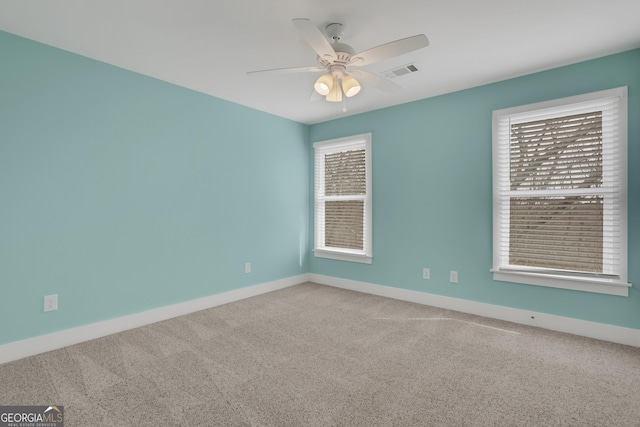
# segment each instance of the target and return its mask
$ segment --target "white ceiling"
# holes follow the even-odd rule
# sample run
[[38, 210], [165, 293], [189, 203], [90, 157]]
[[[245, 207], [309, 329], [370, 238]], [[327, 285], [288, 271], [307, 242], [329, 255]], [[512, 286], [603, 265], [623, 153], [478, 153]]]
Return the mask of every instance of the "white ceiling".
[[[0, 30], [8, 32], [198, 91], [303, 123], [310, 124], [420, 99], [640, 47], [640, 0], [238, 0], [14, 0], [0, 0]], [[358, 95], [347, 100], [345, 114], [341, 104], [308, 100], [317, 74], [303, 73], [280, 75], [246, 75], [249, 70], [316, 65], [316, 56], [290, 21], [294, 18], [308, 18], [322, 30], [328, 23], [339, 22], [347, 26], [343, 40], [358, 52], [394, 40], [423, 33], [430, 39], [430, 47], [366, 67], [368, 71], [379, 73], [412, 62], [420, 71], [394, 79], [403, 89], [392, 94], [365, 87]]]

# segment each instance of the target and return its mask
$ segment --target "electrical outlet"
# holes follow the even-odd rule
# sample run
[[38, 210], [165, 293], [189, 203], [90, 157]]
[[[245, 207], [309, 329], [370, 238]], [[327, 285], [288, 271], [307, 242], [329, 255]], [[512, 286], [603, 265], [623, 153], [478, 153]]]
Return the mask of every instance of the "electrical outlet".
[[50, 295], [44, 296], [44, 312], [53, 311], [58, 310], [58, 296], [59, 295], [55, 294], [54, 295]]
[[458, 283], [458, 272], [456, 271], [450, 271], [450, 282], [453, 283]]
[[423, 279], [427, 280], [430, 279], [430, 269], [428, 268], [423, 268]]
[[250, 262], [246, 262], [244, 265], [244, 271], [246, 274], [251, 273], [251, 264]]

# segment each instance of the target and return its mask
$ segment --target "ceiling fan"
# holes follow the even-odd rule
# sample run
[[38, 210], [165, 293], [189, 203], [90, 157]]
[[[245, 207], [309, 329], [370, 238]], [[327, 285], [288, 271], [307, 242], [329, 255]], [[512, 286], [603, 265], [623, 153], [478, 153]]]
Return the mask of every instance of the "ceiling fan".
[[331, 44], [318, 28], [307, 19], [299, 18], [291, 20], [307, 42], [317, 54], [318, 66], [273, 69], [253, 71], [247, 74], [270, 73], [324, 72], [316, 81], [314, 85], [315, 92], [313, 96], [320, 95], [330, 102], [341, 102], [344, 96], [351, 97], [357, 94], [361, 88], [361, 83], [388, 92], [399, 90], [400, 86], [385, 78], [361, 69], [353, 68], [368, 65], [420, 49], [429, 46], [429, 41], [424, 34], [417, 35], [397, 40], [357, 53], [347, 44], [341, 43], [344, 27], [341, 23], [332, 23], [326, 26], [325, 31], [332, 43]]

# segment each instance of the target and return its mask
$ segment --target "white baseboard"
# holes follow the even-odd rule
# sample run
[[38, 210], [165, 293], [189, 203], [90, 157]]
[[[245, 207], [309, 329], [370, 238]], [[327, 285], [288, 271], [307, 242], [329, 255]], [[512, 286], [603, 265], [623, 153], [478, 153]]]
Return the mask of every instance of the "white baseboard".
[[57, 349], [176, 317], [285, 288], [309, 281], [321, 284], [406, 301], [488, 317], [617, 343], [640, 347], [640, 330], [541, 313], [461, 299], [431, 294], [316, 274], [303, 274], [287, 278], [189, 301], [61, 331], [0, 345], [0, 364]]
[[117, 318], [60, 331], [44, 335], [0, 345], [0, 364], [1, 364], [75, 344], [143, 326], [183, 315], [274, 291], [309, 281], [309, 274], [300, 275], [209, 296], [168, 306], [158, 308]]
[[640, 330], [612, 325], [559, 316], [473, 301], [385, 286], [334, 277], [315, 274], [309, 274], [309, 281], [316, 283], [406, 301], [478, 315], [551, 330], [633, 346], [640, 347]]

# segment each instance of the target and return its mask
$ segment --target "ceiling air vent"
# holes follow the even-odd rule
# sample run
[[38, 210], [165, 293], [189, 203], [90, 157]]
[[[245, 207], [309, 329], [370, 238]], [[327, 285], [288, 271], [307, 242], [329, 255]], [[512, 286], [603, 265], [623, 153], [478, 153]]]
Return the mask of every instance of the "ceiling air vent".
[[392, 79], [408, 74], [418, 71], [417, 67], [413, 64], [408, 64], [395, 69], [389, 70], [383, 73], [384, 77], [389, 78], [387, 79]]

